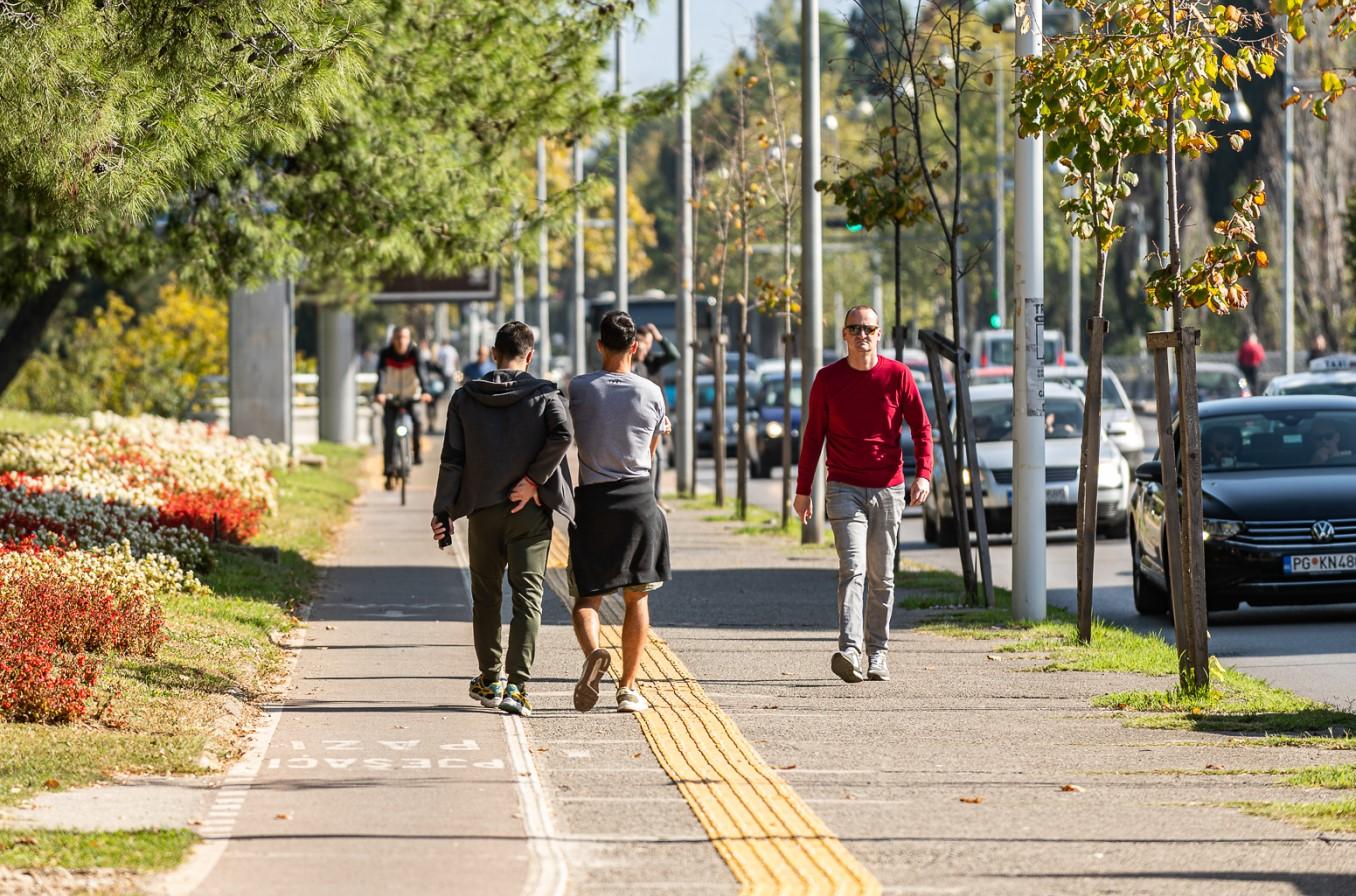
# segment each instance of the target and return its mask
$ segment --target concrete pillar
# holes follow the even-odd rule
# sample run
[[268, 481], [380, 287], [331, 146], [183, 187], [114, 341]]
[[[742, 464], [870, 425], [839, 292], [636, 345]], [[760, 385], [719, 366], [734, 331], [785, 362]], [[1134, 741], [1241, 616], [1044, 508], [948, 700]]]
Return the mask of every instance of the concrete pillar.
[[321, 440], [344, 444], [353, 443], [356, 439], [356, 377], [358, 366], [353, 315], [346, 308], [327, 306], [320, 308], [318, 324], [318, 365], [319, 436]]
[[291, 281], [271, 281], [256, 290], [239, 290], [231, 297], [229, 323], [230, 432], [237, 436], [255, 436], [291, 445], [294, 344]]

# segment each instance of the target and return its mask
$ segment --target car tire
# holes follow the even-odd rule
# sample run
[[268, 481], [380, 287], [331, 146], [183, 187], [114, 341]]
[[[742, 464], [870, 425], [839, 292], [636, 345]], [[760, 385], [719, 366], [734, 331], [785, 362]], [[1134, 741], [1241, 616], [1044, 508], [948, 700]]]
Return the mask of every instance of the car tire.
[[938, 534], [938, 543], [940, 547], [951, 548], [956, 547], [958, 543], [955, 518], [940, 517], [938, 525], [939, 529]]
[[1150, 581], [1143, 573], [1139, 559], [1138, 545], [1132, 541], [1131, 547], [1132, 559], [1132, 582], [1133, 600], [1136, 611], [1142, 615], [1171, 615], [1171, 599], [1167, 591]]

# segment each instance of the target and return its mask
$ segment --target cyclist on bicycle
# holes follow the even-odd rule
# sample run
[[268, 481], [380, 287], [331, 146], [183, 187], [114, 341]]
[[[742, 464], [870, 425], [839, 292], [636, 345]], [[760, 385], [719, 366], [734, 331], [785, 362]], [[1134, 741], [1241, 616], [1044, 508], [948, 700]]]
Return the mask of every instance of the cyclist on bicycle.
[[417, 347], [413, 345], [412, 330], [408, 325], [395, 328], [390, 344], [380, 351], [377, 367], [377, 380], [374, 399], [383, 409], [383, 435], [385, 486], [387, 491], [394, 490], [397, 464], [395, 456], [396, 450], [395, 423], [402, 408], [409, 408], [413, 422], [413, 463], [422, 464], [421, 425], [419, 416], [413, 412], [416, 403], [427, 403], [433, 399], [427, 388], [427, 375]]

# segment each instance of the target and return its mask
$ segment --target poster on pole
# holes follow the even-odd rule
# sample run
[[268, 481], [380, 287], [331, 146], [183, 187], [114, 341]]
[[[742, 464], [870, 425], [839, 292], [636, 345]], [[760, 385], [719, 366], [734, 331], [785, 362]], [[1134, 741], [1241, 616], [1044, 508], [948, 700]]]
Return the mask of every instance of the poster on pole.
[[1022, 319], [1025, 341], [1023, 348], [1025, 364], [1023, 388], [1026, 394], [1026, 416], [1031, 417], [1044, 417], [1044, 319], [1043, 298], [1027, 297], [1023, 299]]

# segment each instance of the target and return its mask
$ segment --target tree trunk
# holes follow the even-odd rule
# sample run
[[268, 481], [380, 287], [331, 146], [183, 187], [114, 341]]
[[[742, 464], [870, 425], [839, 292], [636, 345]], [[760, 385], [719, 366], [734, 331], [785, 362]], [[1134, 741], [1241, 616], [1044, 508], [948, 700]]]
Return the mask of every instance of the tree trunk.
[[0, 397], [4, 394], [17, 376], [24, 364], [38, 349], [48, 324], [55, 314], [68, 284], [67, 280], [56, 280], [41, 292], [30, 296], [19, 304], [13, 317], [0, 340]]

